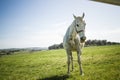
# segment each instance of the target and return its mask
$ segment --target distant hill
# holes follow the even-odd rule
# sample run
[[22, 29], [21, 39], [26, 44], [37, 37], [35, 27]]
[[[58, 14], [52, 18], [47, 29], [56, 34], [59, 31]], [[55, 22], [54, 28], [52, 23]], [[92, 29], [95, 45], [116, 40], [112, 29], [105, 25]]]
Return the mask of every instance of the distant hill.
[[23, 51], [27, 51], [31, 52], [36, 51], [47, 50], [49, 48], [43, 47], [29, 47], [27, 48], [14, 48], [4, 49], [0, 49], [0, 55], [6, 55], [13, 54], [15, 52]]

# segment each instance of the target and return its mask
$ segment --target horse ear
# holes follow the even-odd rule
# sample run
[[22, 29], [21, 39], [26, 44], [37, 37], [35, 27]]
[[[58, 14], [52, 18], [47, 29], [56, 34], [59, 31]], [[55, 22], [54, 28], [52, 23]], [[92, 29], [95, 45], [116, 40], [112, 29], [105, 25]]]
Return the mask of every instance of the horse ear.
[[83, 13], [82, 18], [83, 19], [85, 15], [85, 13]]
[[76, 19], [76, 16], [73, 14], [74, 19]]

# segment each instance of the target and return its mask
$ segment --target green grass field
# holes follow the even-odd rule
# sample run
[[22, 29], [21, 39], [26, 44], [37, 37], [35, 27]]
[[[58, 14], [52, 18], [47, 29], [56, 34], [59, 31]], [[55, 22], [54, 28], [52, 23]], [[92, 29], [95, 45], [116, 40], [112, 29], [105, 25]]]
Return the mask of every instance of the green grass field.
[[74, 71], [71, 72], [70, 76], [68, 76], [66, 75], [67, 71], [66, 55], [65, 50], [62, 49], [56, 50], [40, 51], [31, 53], [25, 52], [18, 52], [21, 54], [5, 55], [0, 57], [0, 80], [120, 80], [120, 45], [113, 45], [111, 46], [103, 46], [95, 47], [97, 46], [91, 47], [87, 47], [83, 49], [82, 60], [82, 64], [84, 71], [85, 76], [80, 76], [79, 74], [79, 70], [77, 60], [77, 55], [75, 52], [73, 53], [74, 59]]

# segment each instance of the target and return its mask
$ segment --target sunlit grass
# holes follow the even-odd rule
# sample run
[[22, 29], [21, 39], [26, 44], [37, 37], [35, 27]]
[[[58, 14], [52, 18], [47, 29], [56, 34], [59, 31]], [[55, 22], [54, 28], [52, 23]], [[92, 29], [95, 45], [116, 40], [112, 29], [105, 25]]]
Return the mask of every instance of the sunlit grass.
[[0, 57], [0, 80], [120, 80], [120, 45], [116, 45], [112, 46], [105, 46], [95, 47], [97, 46], [91, 47], [87, 47], [83, 49], [82, 59], [82, 63], [85, 75], [80, 77], [79, 72], [77, 60], [77, 55], [75, 52], [73, 53], [74, 59], [74, 68], [75, 66], [73, 73], [72, 71], [69, 77], [66, 74], [67, 71], [66, 56], [65, 50], [62, 49], [58, 50], [52, 50], [35, 52], [31, 53], [25, 52], [20, 52], [20, 54], [8, 55], [7, 55]]

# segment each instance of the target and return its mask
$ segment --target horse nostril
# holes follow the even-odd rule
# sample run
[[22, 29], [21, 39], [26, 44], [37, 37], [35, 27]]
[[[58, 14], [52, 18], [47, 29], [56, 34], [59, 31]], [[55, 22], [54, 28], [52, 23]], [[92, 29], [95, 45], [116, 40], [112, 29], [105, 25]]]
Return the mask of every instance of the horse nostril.
[[82, 40], [83, 38], [84, 37], [79, 38]]
[[86, 40], [86, 39], [85, 35], [84, 37], [79, 38], [82, 40]]

